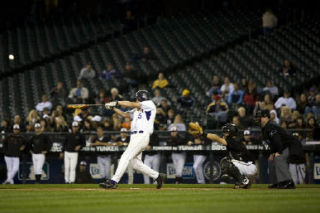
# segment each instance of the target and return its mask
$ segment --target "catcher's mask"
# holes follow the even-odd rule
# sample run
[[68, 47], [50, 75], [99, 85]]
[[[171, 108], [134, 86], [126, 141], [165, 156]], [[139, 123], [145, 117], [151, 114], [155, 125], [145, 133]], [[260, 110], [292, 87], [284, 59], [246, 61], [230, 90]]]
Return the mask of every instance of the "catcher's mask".
[[222, 128], [223, 133], [226, 134], [227, 132], [228, 136], [229, 137], [237, 136], [238, 132], [238, 129], [235, 124], [230, 123], [226, 123], [228, 124], [225, 124]]

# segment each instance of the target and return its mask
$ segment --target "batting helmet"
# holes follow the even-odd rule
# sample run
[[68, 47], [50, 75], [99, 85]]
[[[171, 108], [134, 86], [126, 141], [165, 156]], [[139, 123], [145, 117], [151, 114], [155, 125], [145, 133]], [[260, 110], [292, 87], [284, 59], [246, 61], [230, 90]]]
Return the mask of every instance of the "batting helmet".
[[150, 99], [150, 95], [148, 91], [146, 90], [139, 90], [136, 94], [136, 99], [141, 102], [144, 101], [148, 100]]
[[223, 133], [229, 133], [229, 136], [236, 136], [238, 133], [238, 129], [235, 124], [234, 124], [229, 123], [225, 124], [222, 128]]

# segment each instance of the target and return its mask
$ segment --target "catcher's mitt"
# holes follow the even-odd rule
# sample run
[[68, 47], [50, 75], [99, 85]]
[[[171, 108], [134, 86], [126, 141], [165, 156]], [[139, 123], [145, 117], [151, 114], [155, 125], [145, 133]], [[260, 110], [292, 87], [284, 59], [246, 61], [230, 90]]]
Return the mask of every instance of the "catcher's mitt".
[[190, 134], [194, 136], [198, 136], [203, 134], [203, 130], [199, 123], [197, 122], [190, 122], [188, 128], [189, 135]]

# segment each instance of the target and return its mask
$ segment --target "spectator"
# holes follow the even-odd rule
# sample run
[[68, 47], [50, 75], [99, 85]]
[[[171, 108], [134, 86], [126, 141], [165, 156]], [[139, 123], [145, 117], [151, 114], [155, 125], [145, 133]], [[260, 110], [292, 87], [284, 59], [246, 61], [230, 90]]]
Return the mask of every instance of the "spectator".
[[264, 95], [264, 100], [260, 102], [261, 101], [257, 101], [254, 109], [254, 114], [258, 113], [257, 112], [257, 111], [262, 110], [269, 110], [269, 111], [274, 109], [274, 105], [271, 99], [270, 93], [269, 95], [268, 93]]
[[230, 105], [235, 106], [232, 108], [238, 108], [236, 107], [242, 104], [243, 96], [244, 92], [243, 91], [239, 89], [239, 87], [237, 83], [234, 84], [234, 89], [230, 94], [228, 97], [228, 103], [230, 107]]
[[280, 121], [277, 115], [277, 114], [276, 110], [271, 110], [270, 113], [270, 121], [274, 123], [279, 125], [280, 123]]
[[19, 124], [19, 129], [22, 133], [23, 132], [26, 130], [25, 126], [22, 121], [21, 118], [21, 116], [20, 115], [16, 115], [14, 116], [13, 125], [17, 124], [18, 126]]
[[313, 87], [311, 87], [309, 91], [308, 102], [310, 106], [313, 106], [315, 104], [316, 98], [316, 89]]
[[168, 81], [169, 80], [165, 79], [164, 74], [160, 72], [158, 75], [158, 79], [153, 82], [153, 84], [152, 89], [159, 88], [161, 89], [166, 87], [167, 85], [168, 87]]
[[125, 119], [124, 117], [124, 120], [121, 125], [121, 127], [126, 129], [129, 130], [131, 129], [131, 122], [130, 118], [126, 117]]
[[95, 104], [104, 104], [109, 102], [109, 100], [107, 96], [106, 95], [106, 91], [104, 89], [100, 89], [98, 95], [94, 100], [95, 100]]
[[227, 77], [224, 78], [224, 83], [221, 87], [220, 89], [222, 96], [225, 99], [223, 100], [228, 100], [228, 96], [234, 89], [234, 85], [231, 83], [229, 78]]
[[121, 120], [119, 116], [115, 113], [112, 115], [113, 126], [113, 130], [115, 131], [119, 131], [121, 128]]
[[280, 118], [281, 122], [284, 121], [288, 124], [291, 120], [291, 109], [289, 107], [285, 106], [283, 106], [282, 108], [281, 106], [280, 113]]
[[262, 22], [263, 32], [265, 36], [272, 32], [273, 30], [277, 25], [278, 20], [276, 16], [274, 14], [271, 9], [267, 9], [269, 10], [266, 10], [262, 17]]
[[127, 33], [133, 31], [136, 27], [136, 23], [135, 18], [132, 14], [132, 11], [127, 9], [126, 14], [123, 20], [122, 19], [123, 29], [124, 33]]
[[84, 120], [83, 125], [82, 131], [84, 132], [88, 132], [95, 131], [95, 129], [92, 125], [91, 120], [88, 118]]
[[173, 109], [169, 109], [167, 115], [167, 126], [168, 126], [174, 122], [175, 114], [174, 110]]
[[58, 115], [54, 117], [53, 122], [53, 126], [54, 132], [66, 132], [68, 130], [68, 126], [66, 120], [65, 122], [65, 118], [61, 115]]
[[248, 85], [247, 79], [246, 78], [242, 78], [240, 83], [239, 88], [243, 91], [245, 91], [247, 89]]
[[150, 51], [150, 48], [146, 46], [145, 46], [143, 50], [143, 53], [140, 59], [141, 59], [142, 62], [147, 62], [147, 61], [155, 59], [155, 58]]
[[0, 144], [5, 138], [5, 134], [10, 133], [11, 131], [10, 120], [8, 119], [4, 119], [1, 121], [0, 132]]
[[312, 112], [317, 119], [319, 117], [320, 109], [320, 93], [316, 95], [315, 96], [315, 100], [310, 103], [310, 107], [306, 109], [306, 113]]
[[140, 77], [140, 73], [138, 73], [136, 69], [135, 71], [130, 63], [128, 63], [125, 65], [125, 69], [123, 73], [125, 79], [129, 85], [134, 87], [137, 86], [138, 82], [138, 80], [141, 76]]
[[241, 126], [244, 128], [247, 128], [253, 125], [253, 123], [252, 119], [248, 116], [246, 114], [246, 109], [244, 107], [240, 107], [238, 110], [239, 119], [240, 125]]
[[86, 103], [86, 102], [89, 97], [89, 92], [87, 88], [85, 87], [83, 87], [82, 82], [78, 80], [76, 88], [73, 88], [71, 89], [68, 97], [74, 102], [72, 103]]
[[167, 116], [168, 111], [172, 108], [170, 106], [167, 99], [163, 99], [161, 102], [160, 109], [161, 110], [163, 115], [166, 116]]
[[180, 103], [182, 108], [189, 108], [193, 105], [194, 101], [192, 97], [190, 97], [190, 91], [188, 89], [184, 89], [181, 96], [178, 99], [178, 103]]
[[286, 77], [291, 76], [295, 74], [295, 71], [291, 64], [291, 62], [287, 59], [285, 59], [283, 63], [283, 65], [280, 71], [280, 75], [284, 77]]
[[36, 105], [36, 109], [38, 112], [42, 112], [44, 108], [48, 108], [50, 111], [52, 108], [52, 104], [48, 99], [46, 95], [42, 95], [41, 102]]
[[113, 127], [112, 123], [109, 119], [105, 119], [107, 120], [104, 120], [103, 125], [104, 131], [113, 131]]
[[301, 93], [297, 102], [297, 109], [301, 114], [305, 114], [310, 112], [311, 111], [310, 106], [308, 102], [307, 97], [305, 93]]
[[80, 163], [79, 172], [76, 177], [76, 183], [79, 184], [88, 184], [93, 183], [92, 178], [90, 174], [87, 170], [87, 165], [86, 161], [81, 161]]
[[280, 109], [282, 106], [286, 106], [293, 110], [296, 109], [296, 101], [291, 97], [290, 96], [290, 92], [286, 90], [285, 92], [284, 90], [283, 96], [278, 98], [274, 105], [276, 109]]
[[296, 110], [292, 112], [291, 119], [288, 124], [288, 128], [291, 129], [296, 129], [297, 125], [297, 121], [299, 117], [301, 117], [300, 113]]
[[118, 101], [122, 100], [123, 96], [122, 98], [122, 95], [119, 94], [119, 90], [116, 88], [112, 88], [110, 91], [111, 94], [110, 101]]
[[37, 111], [33, 109], [33, 110], [30, 111], [28, 115], [26, 121], [28, 122], [26, 123], [32, 125], [32, 130], [34, 126], [34, 125], [40, 121], [40, 116], [39, 116]]
[[48, 124], [46, 120], [44, 119], [40, 119], [40, 122], [39, 122], [41, 126], [41, 131], [44, 132], [51, 132], [52, 129], [51, 128]]
[[245, 92], [244, 94], [243, 101], [245, 103], [247, 110], [248, 108], [248, 113], [252, 113], [255, 107], [257, 96], [256, 87], [255, 89], [255, 84], [253, 82], [249, 82], [248, 87]]
[[161, 96], [161, 93], [160, 88], [159, 90], [158, 88], [154, 90], [154, 98], [153, 96], [152, 100], [155, 104], [156, 106], [160, 106], [161, 103], [165, 98]]
[[67, 95], [62, 82], [58, 82], [56, 86], [50, 91], [51, 99], [52, 97], [52, 103], [53, 101], [54, 105], [56, 105], [61, 104], [59, 105], [65, 106], [65, 101], [66, 95]]
[[177, 129], [177, 131], [186, 131], [186, 125], [184, 123], [182, 118], [180, 114], [177, 114], [175, 117], [173, 124], [171, 124], [168, 128], [169, 131], [174, 125]]
[[114, 68], [112, 64], [108, 64], [107, 67], [107, 69], [105, 70], [103, 70], [102, 75], [101, 77], [106, 80], [110, 80], [115, 78], [119, 78], [120, 76], [120, 72], [118, 70], [114, 69]]
[[262, 91], [267, 92], [271, 94], [273, 98], [277, 96], [278, 96], [279, 92], [278, 89], [278, 87], [273, 85], [272, 81], [268, 81], [266, 85], [267, 86], [262, 89], [264, 90]]
[[225, 123], [227, 119], [228, 107], [227, 103], [223, 101], [220, 95], [216, 94], [214, 94], [213, 96], [214, 101], [208, 105], [206, 112], [212, 117], [214, 118], [214, 120], [220, 123]]
[[320, 138], [319, 139], [320, 134], [319, 131], [320, 129], [317, 123], [316, 122], [315, 117], [311, 116], [307, 119], [307, 121], [306, 128], [308, 129], [312, 129], [312, 132], [307, 132], [306, 136], [306, 140], [319, 140]]
[[208, 97], [213, 97], [211, 96], [215, 93], [219, 94], [220, 93], [220, 89], [221, 85], [219, 77], [216, 75], [214, 75], [213, 78], [212, 87], [208, 90], [206, 94], [207, 94]]
[[239, 130], [241, 130], [245, 129], [243, 125], [242, 127], [242, 123], [241, 125], [239, 117], [240, 116], [236, 115], [232, 117], [232, 124], [236, 125]]
[[86, 66], [81, 69], [80, 74], [78, 78], [78, 80], [88, 79], [92, 79], [95, 78], [96, 74], [96, 72], [92, 67], [91, 63], [88, 63]]

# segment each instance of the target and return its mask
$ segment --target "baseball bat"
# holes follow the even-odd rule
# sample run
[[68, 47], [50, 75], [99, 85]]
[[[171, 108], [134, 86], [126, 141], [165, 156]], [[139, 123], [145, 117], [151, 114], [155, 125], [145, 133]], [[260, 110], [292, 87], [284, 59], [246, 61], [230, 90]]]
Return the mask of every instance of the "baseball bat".
[[86, 109], [90, 107], [97, 107], [104, 106], [104, 104], [68, 104], [67, 107], [69, 109]]

